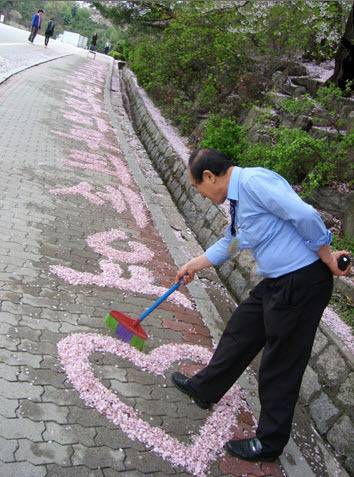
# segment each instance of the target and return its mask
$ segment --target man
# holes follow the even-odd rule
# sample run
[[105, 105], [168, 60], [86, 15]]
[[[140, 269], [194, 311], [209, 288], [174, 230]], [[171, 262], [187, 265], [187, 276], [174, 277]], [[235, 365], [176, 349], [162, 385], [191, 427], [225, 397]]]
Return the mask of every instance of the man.
[[296, 194], [284, 178], [269, 170], [262, 168], [242, 168], [234, 166], [228, 156], [211, 149], [203, 149], [193, 153], [189, 160], [189, 172], [191, 183], [203, 197], [208, 197], [214, 204], [222, 204], [227, 198], [230, 202], [231, 224], [227, 229], [224, 237], [208, 248], [204, 254], [189, 261], [177, 272], [176, 281], [184, 277], [185, 283], [189, 283], [198, 271], [213, 265], [220, 265], [235, 253], [235, 248], [250, 249], [254, 256], [260, 273], [264, 278], [251, 292], [249, 298], [240, 304], [231, 317], [209, 364], [202, 370], [190, 379], [178, 372], [172, 375], [172, 380], [178, 389], [192, 397], [198, 406], [206, 409], [219, 401], [260, 351], [264, 347], [259, 373], [259, 390], [261, 411], [255, 438], [229, 441], [225, 448], [233, 455], [246, 460], [275, 460], [281, 453], [289, 439], [293, 415], [303, 374], [310, 356], [316, 330], [322, 314], [330, 299], [333, 285], [333, 275], [344, 275], [349, 272], [339, 270], [337, 261], [345, 252], [332, 252], [330, 248], [331, 234], [325, 227], [318, 213]]
[[49, 42], [50, 37], [52, 37], [54, 33], [55, 25], [54, 18], [51, 18], [49, 22], [48, 23], [45, 33], [45, 47], [47, 47]]
[[41, 28], [42, 16], [44, 12], [42, 9], [39, 9], [37, 13], [32, 15], [31, 32], [28, 39], [28, 41], [29, 41], [33, 43], [34, 39], [37, 34], [38, 30]]

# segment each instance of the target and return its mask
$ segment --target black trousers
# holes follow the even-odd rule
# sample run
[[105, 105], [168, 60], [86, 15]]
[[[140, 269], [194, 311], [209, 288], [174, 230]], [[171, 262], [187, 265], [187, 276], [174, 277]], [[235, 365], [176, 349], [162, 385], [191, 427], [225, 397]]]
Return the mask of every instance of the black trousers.
[[227, 392], [262, 348], [264, 348], [259, 371], [259, 394], [261, 405], [261, 411], [256, 435], [261, 441], [265, 451], [280, 454], [289, 439], [294, 411], [304, 371], [309, 360], [316, 331], [323, 312], [331, 297], [333, 286], [333, 275], [322, 261], [318, 260], [313, 264], [275, 279], [265, 279], [252, 290], [248, 299], [241, 303], [232, 315], [209, 364], [202, 370], [190, 379], [190, 385], [203, 400], [215, 403]]
[[47, 46], [49, 42], [49, 40], [51, 36], [51, 34], [47, 35], [46, 33], [45, 38], [45, 46]]
[[31, 32], [28, 39], [31, 42], [33, 42], [35, 37], [36, 37], [38, 31], [38, 27], [32, 27]]

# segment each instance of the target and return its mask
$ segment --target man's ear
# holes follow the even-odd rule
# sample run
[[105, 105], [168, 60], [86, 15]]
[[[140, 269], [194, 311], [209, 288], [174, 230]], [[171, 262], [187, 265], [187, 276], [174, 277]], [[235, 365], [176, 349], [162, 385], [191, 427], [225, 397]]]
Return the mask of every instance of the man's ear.
[[213, 173], [209, 170], [204, 170], [203, 173], [203, 181], [207, 182], [208, 183], [215, 183], [216, 179], [216, 177], [214, 173]]

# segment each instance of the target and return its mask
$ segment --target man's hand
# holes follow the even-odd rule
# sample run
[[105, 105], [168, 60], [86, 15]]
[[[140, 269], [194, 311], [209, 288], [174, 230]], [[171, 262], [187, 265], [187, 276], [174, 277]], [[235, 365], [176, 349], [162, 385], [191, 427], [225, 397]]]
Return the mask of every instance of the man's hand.
[[331, 251], [330, 246], [322, 246], [318, 253], [321, 259], [328, 267], [334, 275], [339, 276], [345, 276], [349, 274], [351, 270], [351, 266], [349, 265], [346, 270], [343, 271], [339, 269], [338, 264], [338, 259], [343, 255], [351, 255], [348, 251], [343, 250], [339, 251]]
[[188, 284], [194, 279], [195, 273], [205, 268], [212, 266], [212, 264], [205, 255], [201, 255], [192, 259], [180, 268], [176, 276], [176, 282], [183, 278], [184, 284]]
[[351, 265], [349, 265], [343, 272], [342, 270], [338, 268], [338, 259], [343, 255], [350, 255], [350, 253], [346, 251], [336, 251], [331, 254], [332, 255], [331, 260], [327, 265], [335, 276], [344, 276], [348, 275], [351, 271]]

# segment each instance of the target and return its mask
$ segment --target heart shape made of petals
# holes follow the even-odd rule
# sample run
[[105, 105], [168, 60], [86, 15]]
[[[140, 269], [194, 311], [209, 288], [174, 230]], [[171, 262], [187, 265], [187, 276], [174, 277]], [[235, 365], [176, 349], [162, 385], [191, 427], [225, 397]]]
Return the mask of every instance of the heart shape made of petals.
[[223, 452], [223, 447], [226, 441], [233, 437], [233, 429], [237, 422], [237, 418], [241, 410], [248, 410], [247, 405], [241, 395], [241, 389], [237, 386], [233, 386], [213, 409], [198, 433], [192, 436], [192, 443], [188, 445], [169, 435], [163, 429], [152, 426], [143, 420], [139, 412], [130, 406], [122, 402], [117, 395], [105, 387], [94, 374], [89, 361], [90, 355], [95, 352], [111, 353], [121, 358], [127, 359], [145, 372], [163, 376], [165, 371], [174, 363], [184, 360], [188, 360], [206, 365], [211, 357], [211, 352], [205, 347], [187, 344], [167, 344], [154, 349], [148, 354], [142, 353], [128, 344], [114, 338], [96, 334], [87, 333], [69, 335], [58, 343], [58, 349], [60, 360], [69, 380], [87, 405], [94, 408], [101, 414], [118, 426], [131, 440], [137, 440], [147, 446], [162, 458], [174, 466], [179, 466], [197, 477], [203, 477], [211, 465]]

